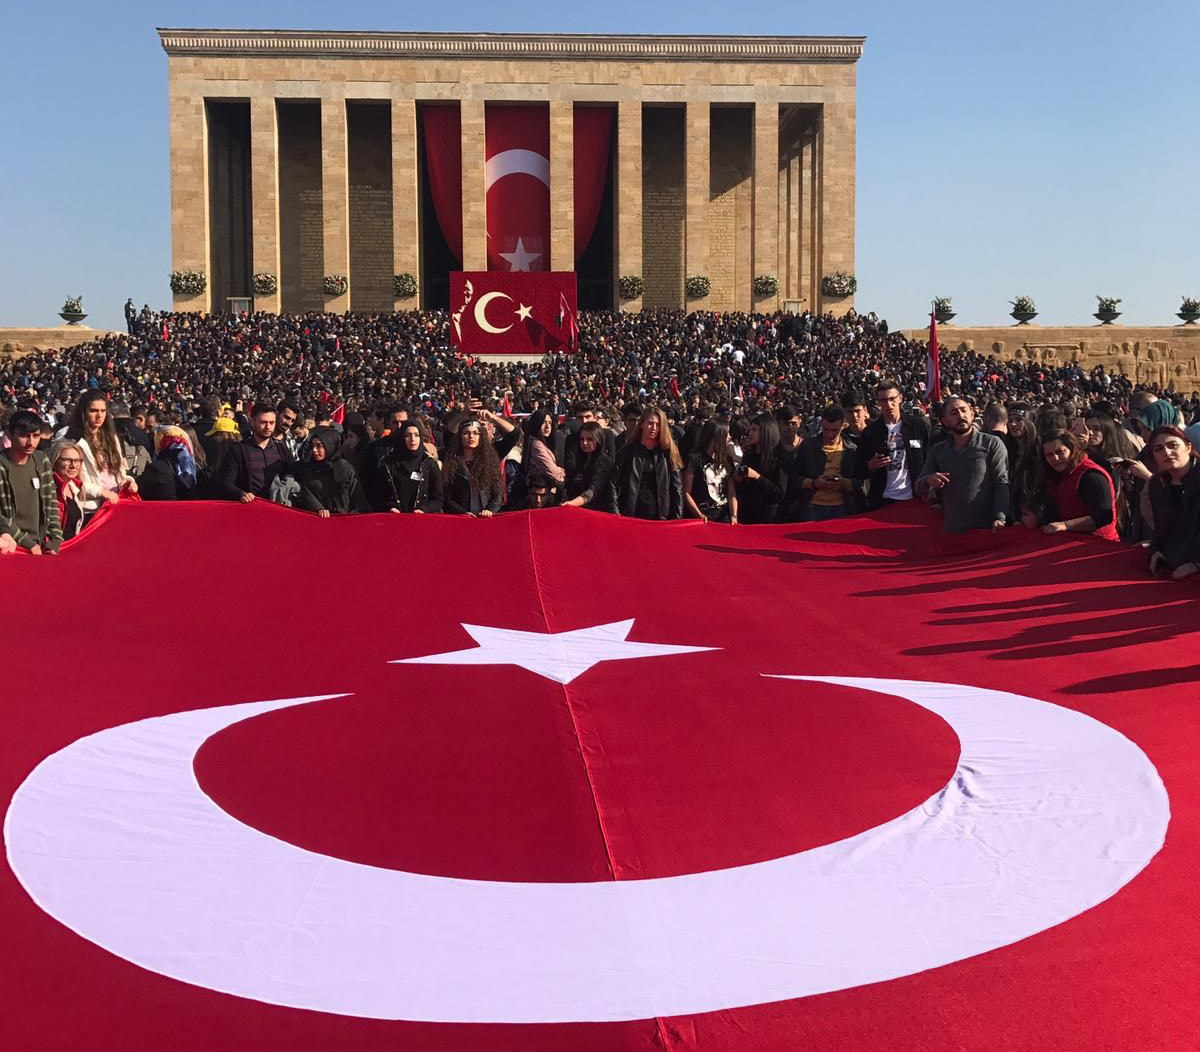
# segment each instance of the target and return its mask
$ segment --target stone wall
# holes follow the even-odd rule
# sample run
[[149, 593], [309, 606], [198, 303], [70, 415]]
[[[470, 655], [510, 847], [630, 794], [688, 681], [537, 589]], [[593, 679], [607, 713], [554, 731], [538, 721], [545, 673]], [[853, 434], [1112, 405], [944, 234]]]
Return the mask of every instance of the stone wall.
[[391, 113], [388, 104], [362, 103], [349, 105], [348, 112], [349, 220], [350, 304], [352, 310], [366, 312], [389, 311], [393, 309], [393, 211]]
[[719, 311], [742, 310], [748, 308], [751, 279], [751, 252], [753, 236], [753, 109], [748, 107], [714, 107], [711, 114], [709, 275], [713, 287], [707, 306]]
[[642, 232], [645, 292], [644, 306], [678, 308], [683, 302], [685, 234], [684, 145], [684, 110], [680, 107], [651, 107], [643, 111]]
[[94, 329], [83, 325], [65, 326], [38, 328], [0, 328], [0, 358], [19, 357], [25, 354], [45, 350], [70, 348], [110, 334], [112, 330]]
[[[1200, 391], [1200, 325], [1165, 327], [1101, 326], [1071, 327], [1014, 326], [998, 327], [964, 327], [945, 325], [938, 328], [939, 343], [943, 348], [972, 350], [984, 354], [994, 354], [1003, 359], [1033, 360], [1053, 365], [1078, 362], [1086, 368], [1102, 365], [1108, 370], [1118, 372], [1141, 384], [1155, 384], [1186, 393]], [[926, 329], [904, 330], [907, 337], [923, 340], [929, 336]]]
[[292, 314], [324, 309], [323, 281], [324, 259], [321, 126], [319, 105], [314, 102], [280, 102], [278, 110], [280, 290], [281, 309]]

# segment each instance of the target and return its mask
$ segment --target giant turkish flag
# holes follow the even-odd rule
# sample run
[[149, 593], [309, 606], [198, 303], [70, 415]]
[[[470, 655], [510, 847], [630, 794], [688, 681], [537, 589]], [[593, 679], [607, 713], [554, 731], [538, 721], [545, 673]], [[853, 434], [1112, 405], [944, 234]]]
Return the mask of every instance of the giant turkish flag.
[[[734, 1050], [1187, 1049], [1200, 1029], [1196, 855], [1200, 839], [1194, 675], [1196, 586], [1146, 579], [1137, 551], [1012, 529], [942, 549], [922, 507], [824, 525], [768, 527], [644, 523], [564, 508], [481, 519], [371, 515], [325, 520], [258, 503], [115, 506], [58, 557], [8, 556], [0, 562], [10, 596], [40, 597], [41, 625], [10, 617], [4, 640], [4, 740], [0, 763], [8, 867], [0, 877], [2, 1048], [154, 1049]], [[155, 603], [124, 620], [119, 597], [150, 594]]]

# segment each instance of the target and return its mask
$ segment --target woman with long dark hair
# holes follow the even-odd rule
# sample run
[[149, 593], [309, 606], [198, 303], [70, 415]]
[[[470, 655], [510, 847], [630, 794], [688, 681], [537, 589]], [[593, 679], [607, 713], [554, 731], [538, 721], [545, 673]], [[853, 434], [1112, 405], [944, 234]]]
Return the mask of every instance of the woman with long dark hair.
[[694, 450], [688, 457], [682, 475], [683, 497], [687, 513], [706, 522], [710, 521], [734, 524], [738, 523], [738, 503], [734, 479], [734, 467], [730, 451], [729, 428], [724, 422], [709, 420], [704, 423], [699, 433]]
[[642, 413], [638, 422], [619, 452], [616, 466], [618, 511], [624, 516], [656, 520], [680, 519], [683, 505], [681, 473], [682, 461], [672, 435], [666, 414], [656, 407], [648, 407]]
[[579, 454], [575, 459], [572, 472], [565, 484], [565, 500], [562, 506], [583, 508], [611, 513], [616, 512], [615, 497], [612, 478], [614, 461], [605, 448], [604, 433], [600, 423], [589, 421], [581, 425], [578, 435]]
[[763, 413], [752, 419], [746, 442], [746, 449], [736, 475], [736, 485], [740, 522], [748, 524], [771, 523], [777, 520], [779, 507], [786, 491], [785, 465], [780, 454], [780, 434], [778, 424], [771, 413]]
[[79, 398], [74, 407], [67, 426], [65, 437], [77, 442], [83, 457], [81, 479], [85, 513], [90, 517], [104, 502], [116, 503], [122, 495], [136, 494], [137, 484], [127, 475], [122, 447], [105, 396], [96, 391], [88, 391]]
[[444, 495], [444, 511], [449, 514], [466, 514], [488, 519], [499, 511], [504, 491], [499, 459], [481, 422], [473, 418], [465, 418], [459, 425], [453, 436], [443, 467]]
[[532, 476], [551, 479], [560, 486], [566, 479], [565, 470], [558, 464], [553, 451], [554, 418], [546, 409], [538, 409], [531, 413], [522, 424], [524, 439], [521, 459], [523, 490], [525, 481]]
[[[1043, 456], [1040, 493], [1046, 503], [1037, 523], [1045, 533], [1079, 532], [1088, 533], [1113, 541], [1118, 539], [1115, 504], [1115, 489], [1107, 472], [1088, 456], [1085, 440], [1074, 432], [1064, 430], [1050, 432], [1040, 437]], [[1036, 524], [1026, 520], [1027, 526]]]

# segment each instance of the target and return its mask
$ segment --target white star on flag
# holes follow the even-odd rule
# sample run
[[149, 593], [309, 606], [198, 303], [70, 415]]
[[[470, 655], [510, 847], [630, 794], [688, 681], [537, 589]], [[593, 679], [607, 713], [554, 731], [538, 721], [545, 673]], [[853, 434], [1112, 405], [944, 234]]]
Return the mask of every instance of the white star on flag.
[[600, 662], [703, 652], [721, 648], [633, 642], [626, 639], [634, 624], [634, 618], [623, 621], [588, 628], [556, 633], [529, 632], [465, 624], [461, 625], [477, 643], [479, 647], [420, 657], [394, 660], [388, 663], [469, 665], [513, 664], [565, 685]]
[[530, 318], [532, 307], [523, 304], [519, 304], [516, 313], [518, 319], [524, 321]]
[[522, 239], [519, 237], [514, 252], [498, 254], [509, 262], [511, 271], [530, 271], [532, 263], [541, 257], [542, 253], [533, 253], [525, 250]]

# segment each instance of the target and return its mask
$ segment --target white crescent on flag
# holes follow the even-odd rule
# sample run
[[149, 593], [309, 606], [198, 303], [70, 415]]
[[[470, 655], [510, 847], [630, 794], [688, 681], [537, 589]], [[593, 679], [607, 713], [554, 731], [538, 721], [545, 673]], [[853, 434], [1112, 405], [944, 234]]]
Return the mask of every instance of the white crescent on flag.
[[485, 193], [498, 181], [507, 176], [517, 174], [527, 174], [541, 181], [550, 188], [550, 164], [548, 158], [533, 151], [522, 149], [510, 149], [496, 154], [487, 160], [485, 166]]
[[[960, 738], [961, 755], [952, 779], [916, 809], [847, 839], [763, 862], [663, 878], [575, 883], [525, 883], [433, 876], [365, 865], [308, 851], [247, 826], [222, 810], [198, 785], [192, 761], [204, 741], [233, 724], [288, 707], [333, 702], [344, 694], [230, 705], [143, 719], [84, 737], [41, 761], [15, 793], [4, 824], [9, 862], [22, 885], [42, 909], [84, 938], [143, 968], [199, 986], [278, 1005], [378, 1019], [518, 1023], [627, 1020], [698, 1013], [812, 995], [909, 975], [1011, 944], [1069, 919], [1110, 897], [1137, 874], [1161, 848], [1170, 813], [1165, 788], [1143, 751], [1115, 730], [1082, 713], [1021, 695], [954, 684], [839, 677], [778, 677], [844, 685], [904, 698], [946, 719]], [[603, 648], [587, 654], [586, 633], [566, 633], [537, 646], [526, 632], [511, 655], [500, 629], [483, 638], [487, 656], [468, 651], [429, 657], [452, 663], [519, 660], [562, 683], [592, 661], [620, 659], [619, 624], [597, 628]]]

